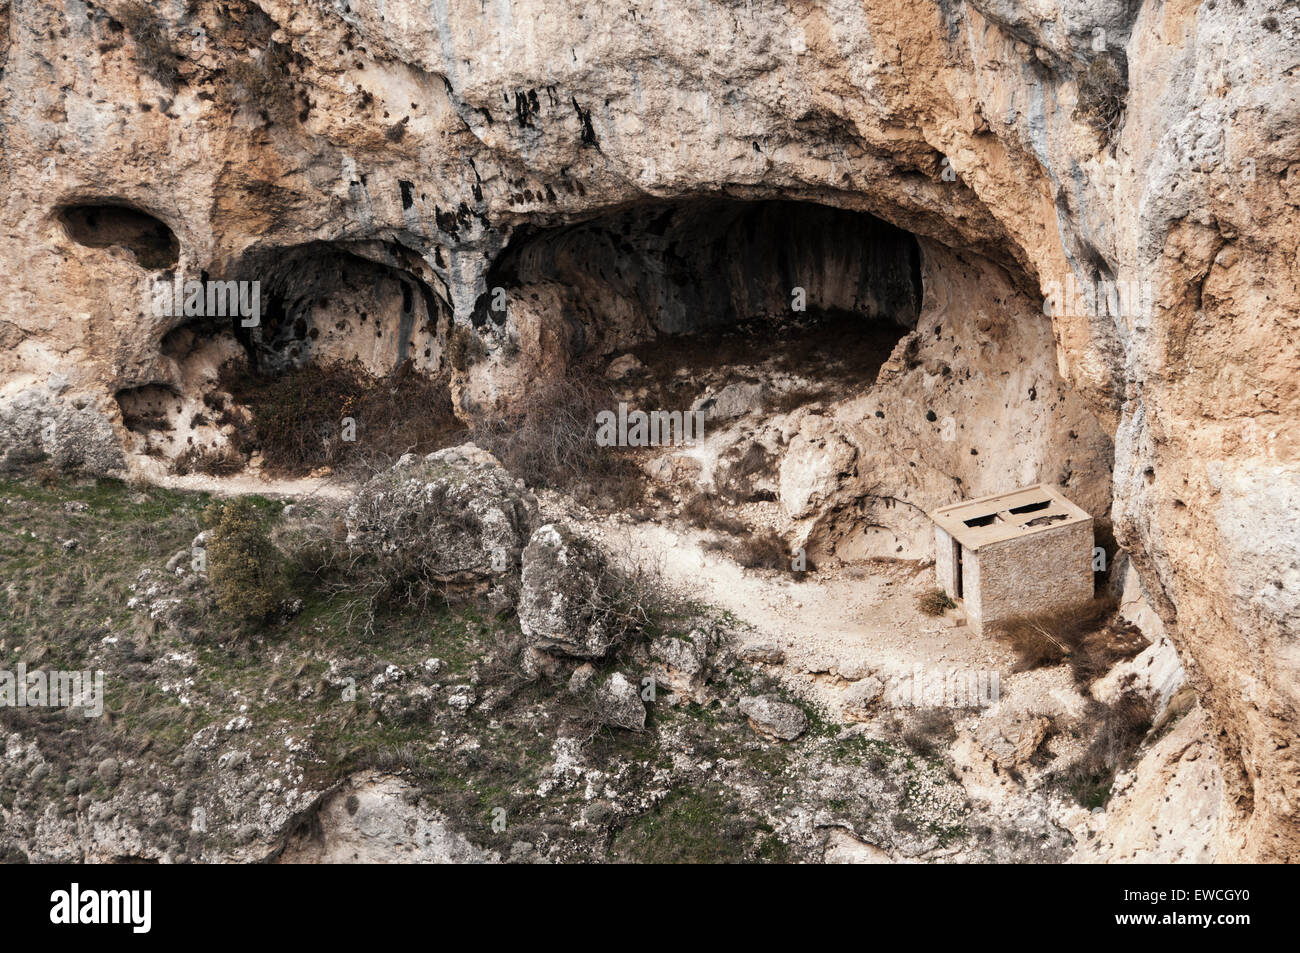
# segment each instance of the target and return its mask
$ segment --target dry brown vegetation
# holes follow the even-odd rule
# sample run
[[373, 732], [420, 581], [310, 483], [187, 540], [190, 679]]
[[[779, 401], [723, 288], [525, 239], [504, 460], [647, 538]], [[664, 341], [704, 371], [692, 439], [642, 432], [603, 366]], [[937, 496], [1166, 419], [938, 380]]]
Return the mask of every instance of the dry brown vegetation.
[[[425, 454], [460, 441], [466, 432], [455, 416], [446, 378], [429, 378], [407, 362], [389, 376], [373, 377], [354, 361], [293, 369], [272, 377], [264, 377], [232, 364], [223, 368], [220, 386], [252, 411], [252, 430], [241, 435], [239, 449], [261, 449], [265, 469], [274, 475], [298, 476], [324, 466], [346, 473], [363, 473], [406, 452]], [[355, 420], [355, 441], [343, 440], [343, 419]]]
[[742, 521], [723, 512], [721, 508], [723, 504], [717, 498], [704, 493], [697, 493], [682, 506], [679, 515], [687, 524], [699, 529], [718, 531], [729, 535], [738, 536], [748, 533], [748, 526]]
[[1065, 661], [1069, 663], [1078, 684], [1086, 686], [1109, 670], [1117, 661], [1134, 656], [1149, 644], [1135, 626], [1116, 618], [1117, 605], [1113, 598], [1100, 598], [1057, 612], [1021, 616], [1006, 620], [991, 628], [994, 637], [1008, 645], [1020, 659], [1015, 671], [1024, 671]]
[[231, 445], [215, 448], [189, 447], [176, 458], [172, 465], [172, 472], [182, 476], [192, 473], [221, 477], [233, 475], [243, 470], [247, 464], [245, 457]]
[[1083, 121], [1100, 133], [1105, 141], [1109, 141], [1118, 127], [1125, 107], [1128, 90], [1127, 79], [1119, 64], [1110, 55], [1097, 57], [1079, 76], [1077, 105], [1072, 117], [1077, 121]]
[[793, 572], [791, 564], [792, 557], [786, 542], [772, 530], [764, 530], [747, 536], [740, 541], [735, 554], [736, 562], [747, 568], [760, 568]]
[[894, 726], [899, 732], [901, 740], [912, 750], [923, 757], [937, 757], [949, 746], [956, 736], [953, 713], [949, 709], [939, 708], [930, 708], [919, 711], [905, 721], [899, 719]]
[[1140, 696], [1132, 692], [1121, 695], [1111, 706], [1093, 702], [1090, 708], [1088, 719], [1098, 726], [1085, 753], [1065, 771], [1062, 779], [1082, 806], [1092, 808], [1104, 806], [1110, 795], [1116, 773], [1130, 760], [1149, 732], [1154, 714], [1150, 704]]
[[567, 492], [586, 505], [608, 510], [628, 509], [640, 502], [644, 491], [645, 477], [626, 452], [617, 447], [604, 447], [597, 443], [596, 413], [618, 405], [609, 387], [598, 381], [565, 378], [540, 384], [509, 413], [501, 418], [483, 421], [471, 430], [470, 439], [480, 447], [494, 454], [506, 469], [533, 487], [547, 487]]
[[933, 588], [921, 594], [918, 598], [918, 609], [927, 616], [942, 616], [946, 611], [956, 608], [956, 604], [942, 588]]
[[170, 91], [175, 92], [181, 84], [180, 63], [183, 57], [166, 24], [147, 3], [131, 3], [119, 9], [115, 18], [132, 38], [137, 50], [137, 61], [142, 69]]
[[232, 60], [226, 74], [233, 84], [233, 91], [236, 101], [257, 110], [268, 121], [287, 125], [295, 118], [303, 119], [297, 88], [292, 77], [289, 54], [281, 44], [271, 43], [266, 50], [252, 58]]
[[446, 355], [450, 366], [458, 372], [464, 372], [487, 355], [486, 345], [474, 331], [461, 325], [454, 325], [448, 335]]

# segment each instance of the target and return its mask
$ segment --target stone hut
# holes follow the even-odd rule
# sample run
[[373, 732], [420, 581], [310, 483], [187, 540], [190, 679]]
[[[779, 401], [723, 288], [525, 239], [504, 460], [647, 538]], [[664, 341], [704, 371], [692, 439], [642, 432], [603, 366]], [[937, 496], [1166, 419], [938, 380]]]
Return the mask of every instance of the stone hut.
[[978, 633], [1009, 617], [1055, 611], [1093, 598], [1093, 522], [1089, 514], [1046, 484], [937, 508], [929, 514], [935, 525], [935, 556], [938, 585], [964, 606], [970, 626]]

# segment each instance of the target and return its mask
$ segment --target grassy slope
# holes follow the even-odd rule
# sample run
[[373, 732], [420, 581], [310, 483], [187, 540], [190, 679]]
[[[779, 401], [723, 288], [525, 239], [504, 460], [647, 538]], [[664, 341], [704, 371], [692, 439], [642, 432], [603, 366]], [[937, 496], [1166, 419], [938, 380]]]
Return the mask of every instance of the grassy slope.
[[[286, 739], [300, 745], [301, 786], [319, 790], [360, 767], [379, 767], [401, 772], [475, 841], [505, 854], [516, 840], [564, 845], [561, 856], [635, 860], [755, 861], [795, 859], [764, 817], [807, 795], [797, 777], [812, 756], [844, 773], [844, 795], [824, 805], [862, 830], [883, 822], [880, 801], [857, 792], [856, 775], [891, 775], [903, 791], [901, 805], [890, 805], [900, 830], [930, 830], [937, 845], [965, 835], [955, 818], [907, 814], [910, 790], [938, 790], [947, 782], [940, 766], [877, 742], [836, 740], [837, 728], [814, 717], [810, 734], [791, 746], [759, 742], [736, 714], [698, 705], [652, 706], [650, 729], [642, 734], [601, 728], [588, 743], [589, 760], [615, 779], [622, 801], [613, 824], [579, 823], [590, 803], [581, 786], [552, 783], [553, 744], [573, 715], [562, 687], [541, 681], [520, 686], [494, 711], [455, 715], [444, 707], [412, 717], [382, 715], [368, 704], [372, 675], [390, 664], [411, 672], [432, 656], [445, 662], [437, 680], [446, 686], [468, 683], [478, 661], [518, 634], [515, 621], [487, 619], [472, 609], [441, 608], [385, 614], [369, 638], [343, 622], [336, 605], [301, 579], [293, 581], [305, 607], [294, 619], [255, 633], [241, 633], [212, 610], [203, 585], [181, 591], [184, 602], [166, 625], [126, 606], [142, 570], [156, 571], [196, 535], [207, 496], [107, 482], [48, 485], [0, 480], [0, 667], [11, 669], [19, 661], [65, 669], [104, 668], [108, 716], [88, 721], [35, 710], [0, 710], [0, 726], [36, 735], [55, 768], [38, 783], [11, 770], [0, 777], [0, 803], [57, 801], [65, 813], [84, 810], [84, 796], [102, 796], [94, 766], [106, 753], [138, 765], [128, 783], [159, 786], [196, 732], [244, 716], [253, 726], [238, 737], [254, 764], [283, 757]], [[726, 764], [728, 782], [673, 775], [675, 752]], [[727, 694], [779, 690], [775, 684], [741, 666], [728, 679]], [[179, 838], [192, 857], [221, 846], [222, 830], [199, 845], [178, 818]], [[346, 702], [327, 675], [332, 660], [336, 673], [356, 677], [358, 700]], [[504, 808], [510, 825], [499, 833], [490, 824], [494, 808]], [[192, 783], [214, 783], [209, 764]]]

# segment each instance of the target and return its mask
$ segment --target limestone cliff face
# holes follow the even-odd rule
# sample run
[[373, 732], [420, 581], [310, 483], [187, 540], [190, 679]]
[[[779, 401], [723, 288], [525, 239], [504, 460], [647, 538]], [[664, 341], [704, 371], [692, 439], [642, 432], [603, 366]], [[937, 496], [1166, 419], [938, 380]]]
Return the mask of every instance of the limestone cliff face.
[[[1300, 11], [1281, 0], [918, 0], [905, 3], [803, 2], [636, 3], [324, 0], [134, 3], [117, 0], [0, 1], [0, 263], [1, 419], [21, 419], [0, 438], [6, 454], [37, 438], [58, 452], [79, 432], [100, 449], [74, 462], [107, 472], [129, 466], [103, 436], [111, 430], [131, 448], [116, 395], [192, 394], [214, 362], [193, 359], [203, 337], [147, 307], [150, 281], [162, 272], [264, 281], [287, 318], [360, 340], [364, 310], [369, 363], [378, 370], [407, 357], [437, 368], [449, 335], [482, 313], [494, 262], [514, 236], [641, 204], [704, 196], [805, 201], [872, 214], [919, 237], [928, 268], [954, 254], [1000, 277], [1017, 297], [1049, 303], [1058, 377], [1114, 443], [1113, 510], [1117, 531], [1209, 711], [1224, 781], [1218, 856], [1300, 859], [1300, 776], [1295, 739], [1300, 702], [1300, 453], [1300, 301], [1295, 177], [1300, 173], [1300, 86], [1290, 74], [1300, 49]], [[502, 326], [489, 321], [476, 331], [491, 356], [509, 345]], [[1097, 287], [1118, 306], [1089, 305]], [[56, 426], [30, 427], [33, 412]]]

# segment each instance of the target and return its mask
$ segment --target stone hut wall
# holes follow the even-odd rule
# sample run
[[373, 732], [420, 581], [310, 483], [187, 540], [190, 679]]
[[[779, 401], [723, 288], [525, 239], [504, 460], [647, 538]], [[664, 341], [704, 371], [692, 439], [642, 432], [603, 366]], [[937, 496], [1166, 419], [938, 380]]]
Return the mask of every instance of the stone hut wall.
[[1019, 538], [982, 546], [977, 552], [964, 553], [964, 590], [967, 615], [972, 629], [979, 633], [1009, 617], [1054, 611], [1091, 599], [1094, 589], [1092, 568], [1093, 522], [1089, 520]]

